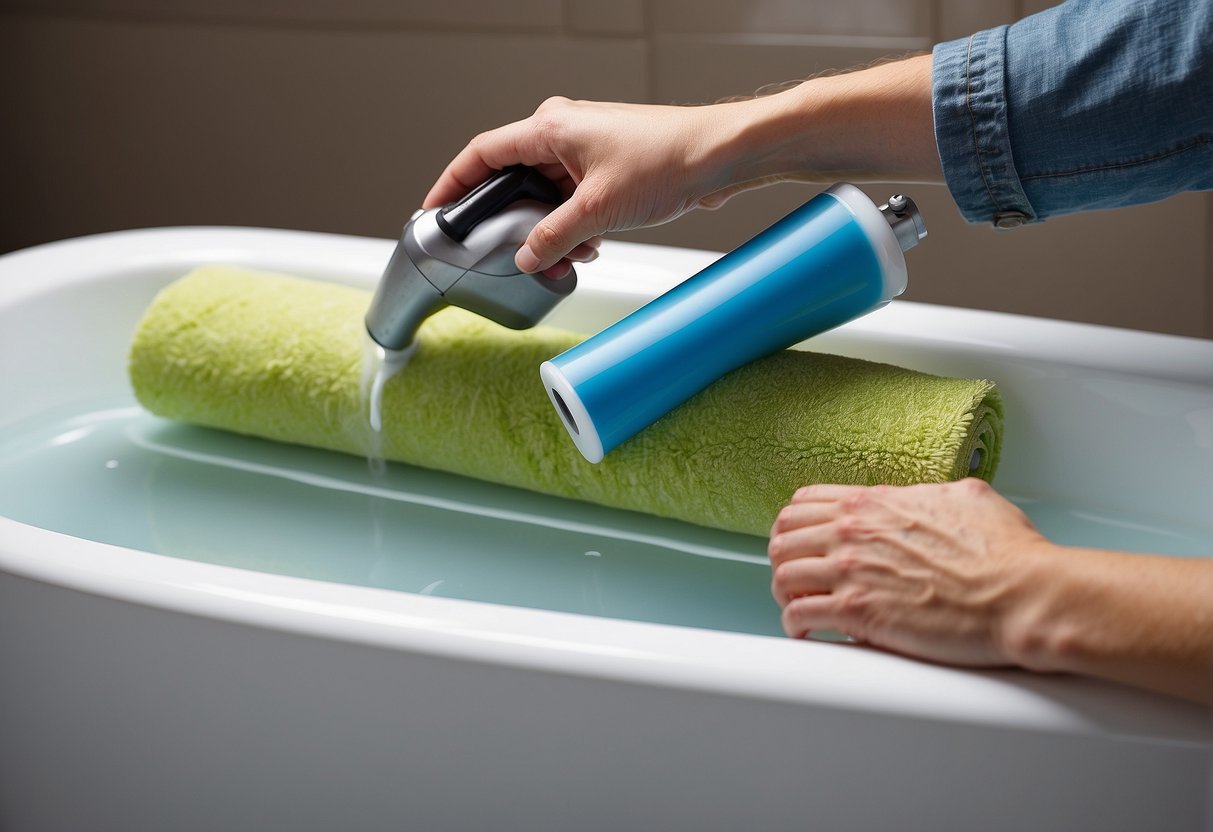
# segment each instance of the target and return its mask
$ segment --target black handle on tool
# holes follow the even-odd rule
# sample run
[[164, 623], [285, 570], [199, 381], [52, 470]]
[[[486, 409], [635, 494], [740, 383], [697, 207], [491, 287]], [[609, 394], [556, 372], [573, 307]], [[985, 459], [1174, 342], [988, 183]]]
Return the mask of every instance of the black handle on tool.
[[533, 168], [521, 165], [516, 165], [500, 171], [478, 186], [460, 200], [441, 209], [436, 216], [436, 221], [441, 230], [450, 238], [461, 243], [474, 227], [506, 206], [521, 199], [532, 199], [555, 205], [563, 201], [558, 186]]

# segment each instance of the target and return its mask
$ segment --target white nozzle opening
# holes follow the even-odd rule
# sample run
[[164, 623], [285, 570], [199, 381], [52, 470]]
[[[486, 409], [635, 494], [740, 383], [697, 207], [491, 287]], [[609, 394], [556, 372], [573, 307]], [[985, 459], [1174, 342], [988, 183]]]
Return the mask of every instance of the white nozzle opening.
[[577, 448], [590, 463], [598, 463], [603, 459], [604, 453], [600, 437], [594, 423], [576, 391], [558, 367], [548, 361], [540, 366], [540, 376], [554, 408]]

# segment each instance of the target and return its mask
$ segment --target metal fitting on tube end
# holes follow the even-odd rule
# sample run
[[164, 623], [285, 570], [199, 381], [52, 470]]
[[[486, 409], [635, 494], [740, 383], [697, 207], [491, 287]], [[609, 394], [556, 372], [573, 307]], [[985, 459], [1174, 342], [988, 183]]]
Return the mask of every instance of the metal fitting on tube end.
[[921, 215], [914, 201], [903, 194], [893, 194], [879, 209], [889, 223], [903, 252], [913, 247], [928, 234]]

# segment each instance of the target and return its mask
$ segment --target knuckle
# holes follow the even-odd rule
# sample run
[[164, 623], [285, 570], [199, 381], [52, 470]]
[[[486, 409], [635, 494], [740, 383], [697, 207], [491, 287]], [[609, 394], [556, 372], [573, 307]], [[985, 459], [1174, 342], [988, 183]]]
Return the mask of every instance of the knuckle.
[[783, 556], [786, 545], [786, 540], [782, 536], [776, 535], [771, 538], [768, 544], [768, 557], [774, 563], [778, 564]]
[[550, 99], [538, 108], [530, 120], [536, 134], [550, 143], [554, 143], [563, 131], [565, 122], [560, 105], [551, 103], [556, 99]]
[[852, 513], [861, 511], [869, 505], [871, 497], [869, 491], [865, 490], [849, 496], [843, 500], [843, 507], [848, 513]]
[[982, 496], [988, 494], [992, 489], [990, 485], [984, 480], [973, 477], [969, 477], [959, 481], [959, 487], [963, 493], [969, 496], [976, 497]]
[[799, 553], [796, 541], [785, 535], [777, 535], [768, 543], [768, 555], [772, 568], [799, 559]]
[[483, 147], [490, 139], [490, 131], [485, 131], [474, 135], [468, 144], [472, 149]]
[[541, 221], [532, 232], [544, 251], [548, 252], [560, 250], [564, 241], [563, 236], [560, 231], [547, 221]]
[[858, 571], [862, 564], [861, 558], [855, 550], [847, 549], [839, 552], [834, 558], [836, 571], [840, 577], [845, 578], [852, 576]]
[[812, 499], [820, 493], [822, 489], [819, 485], [808, 485], [799, 488], [793, 495], [793, 500], [799, 500], [803, 501]]
[[838, 612], [842, 618], [850, 622], [863, 622], [871, 611], [871, 599], [868, 593], [861, 589], [851, 588], [836, 594]]
[[803, 636], [804, 630], [802, 623], [802, 618], [798, 605], [794, 603], [789, 603], [783, 609], [781, 613], [781, 624], [784, 631], [787, 635], [796, 638]]
[[784, 506], [778, 513], [775, 519], [773, 528], [775, 532], [779, 532], [786, 531], [793, 527], [793, 522], [794, 512], [790, 506]]
[[792, 580], [792, 569], [789, 562], [781, 562], [774, 566], [772, 572], [772, 581], [774, 585], [781, 588], [787, 586]]
[[581, 182], [577, 189], [576, 195], [580, 210], [583, 216], [593, 219], [600, 225], [610, 203], [609, 186], [602, 180], [586, 180]]
[[792, 636], [793, 632], [791, 626], [793, 616], [792, 605], [788, 604], [782, 608], [780, 618], [782, 628], [787, 635]]
[[835, 520], [836, 532], [839, 539], [845, 541], [850, 541], [860, 538], [864, 529], [864, 525], [861, 519], [853, 515], [845, 515]]
[[533, 124], [534, 133], [540, 142], [548, 146], [554, 146], [560, 144], [560, 137], [563, 129], [562, 124], [558, 119], [549, 115], [537, 114]]
[[536, 112], [547, 111], [561, 108], [565, 105], [571, 103], [569, 98], [559, 95], [554, 95], [546, 98], [539, 106]]

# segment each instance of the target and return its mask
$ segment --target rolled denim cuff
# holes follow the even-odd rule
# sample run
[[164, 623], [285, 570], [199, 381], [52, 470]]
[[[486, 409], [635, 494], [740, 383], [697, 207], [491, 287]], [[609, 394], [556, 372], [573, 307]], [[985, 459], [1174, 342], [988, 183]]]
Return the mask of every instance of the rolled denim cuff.
[[1036, 220], [1037, 216], [1024, 192], [1014, 163], [1009, 135], [1005, 69], [1007, 25], [976, 33], [968, 38], [938, 44], [933, 51], [932, 95], [935, 137], [947, 185], [964, 218], [970, 222], [991, 222], [998, 228], [1012, 228]]

